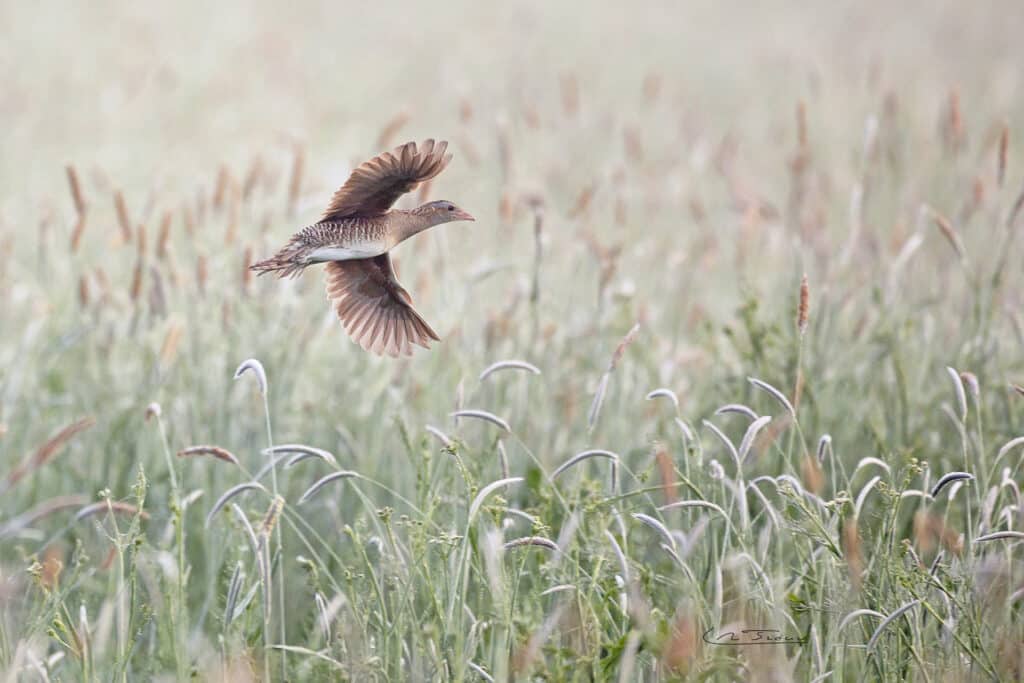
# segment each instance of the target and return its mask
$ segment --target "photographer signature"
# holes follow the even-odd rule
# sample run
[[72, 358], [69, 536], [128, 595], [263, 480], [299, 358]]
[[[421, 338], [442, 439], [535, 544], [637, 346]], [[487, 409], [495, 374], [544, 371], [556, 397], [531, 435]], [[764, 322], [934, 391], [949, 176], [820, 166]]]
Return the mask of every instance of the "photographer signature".
[[783, 635], [779, 629], [745, 629], [737, 631], [725, 631], [715, 634], [715, 628], [707, 630], [702, 636], [704, 641], [711, 645], [737, 646], [744, 645], [773, 645], [794, 644], [803, 645], [807, 639]]

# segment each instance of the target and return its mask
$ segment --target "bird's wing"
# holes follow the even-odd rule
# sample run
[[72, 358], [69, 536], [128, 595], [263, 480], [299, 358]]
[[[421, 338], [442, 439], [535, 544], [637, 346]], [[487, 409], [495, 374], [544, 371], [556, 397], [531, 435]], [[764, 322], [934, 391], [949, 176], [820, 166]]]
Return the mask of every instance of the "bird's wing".
[[379, 355], [386, 353], [393, 357], [412, 354], [412, 343], [428, 348], [430, 340], [439, 341], [439, 337], [423, 319], [413, 310], [411, 297], [396, 279], [388, 253], [369, 259], [327, 262], [326, 270], [328, 299], [349, 335], [362, 347]]
[[429, 138], [418, 147], [415, 142], [409, 142], [390, 152], [385, 152], [358, 166], [343, 185], [335, 193], [321, 221], [335, 220], [346, 217], [379, 215], [387, 211], [400, 196], [414, 189], [419, 183], [434, 177], [444, 169], [453, 156], [446, 153], [447, 141], [436, 142]]

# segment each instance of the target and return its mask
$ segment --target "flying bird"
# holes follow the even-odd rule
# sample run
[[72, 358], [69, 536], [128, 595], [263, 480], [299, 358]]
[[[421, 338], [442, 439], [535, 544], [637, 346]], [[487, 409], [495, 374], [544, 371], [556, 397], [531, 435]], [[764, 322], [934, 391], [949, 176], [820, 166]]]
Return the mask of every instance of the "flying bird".
[[391, 209], [399, 197], [441, 173], [452, 159], [452, 154], [446, 154], [447, 142], [429, 139], [418, 145], [411, 141], [390, 152], [385, 152], [358, 166], [335, 193], [322, 219], [294, 234], [287, 244], [272, 257], [252, 265], [251, 269], [260, 273], [277, 272], [280, 277], [296, 277], [309, 265], [325, 263], [327, 296], [340, 321], [352, 339], [365, 349], [380, 355], [412, 355], [412, 343], [428, 348], [431, 340], [439, 341], [437, 334], [413, 308], [411, 297], [397, 280], [389, 252], [401, 242], [433, 226], [454, 221], [474, 221], [474, 217], [449, 201], [432, 201], [410, 210]]

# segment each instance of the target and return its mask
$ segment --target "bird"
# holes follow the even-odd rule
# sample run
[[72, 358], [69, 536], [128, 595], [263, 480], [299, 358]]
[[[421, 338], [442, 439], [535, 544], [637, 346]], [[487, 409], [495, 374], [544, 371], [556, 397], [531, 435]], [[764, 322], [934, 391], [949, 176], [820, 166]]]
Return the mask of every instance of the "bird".
[[254, 264], [250, 268], [260, 274], [275, 272], [279, 278], [299, 276], [308, 266], [325, 263], [327, 298], [348, 335], [364, 349], [378, 355], [413, 355], [413, 343], [426, 348], [440, 337], [413, 308], [411, 295], [398, 282], [389, 252], [397, 245], [428, 228], [455, 221], [475, 221], [473, 216], [448, 200], [430, 201], [410, 210], [391, 208], [400, 197], [441, 173], [452, 159], [447, 142], [428, 139], [421, 143], [409, 142], [358, 165], [334, 195], [319, 221], [300, 230], [272, 257]]

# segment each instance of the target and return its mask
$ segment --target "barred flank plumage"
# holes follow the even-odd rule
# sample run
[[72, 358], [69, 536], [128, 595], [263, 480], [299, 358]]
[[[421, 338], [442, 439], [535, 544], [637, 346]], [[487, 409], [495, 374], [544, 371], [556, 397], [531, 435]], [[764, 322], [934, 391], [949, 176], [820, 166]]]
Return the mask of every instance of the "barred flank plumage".
[[296, 244], [294, 240], [270, 258], [256, 263], [250, 266], [251, 270], [255, 271], [260, 275], [271, 272], [277, 272], [279, 278], [290, 277], [296, 277], [307, 265], [305, 258], [310, 249], [309, 247], [301, 244]]

